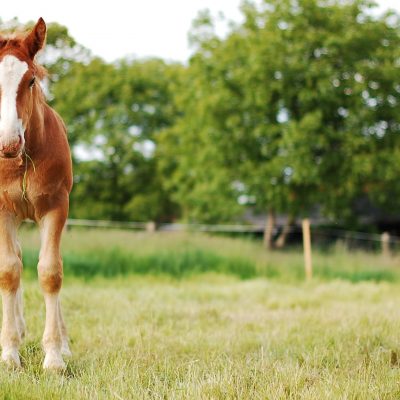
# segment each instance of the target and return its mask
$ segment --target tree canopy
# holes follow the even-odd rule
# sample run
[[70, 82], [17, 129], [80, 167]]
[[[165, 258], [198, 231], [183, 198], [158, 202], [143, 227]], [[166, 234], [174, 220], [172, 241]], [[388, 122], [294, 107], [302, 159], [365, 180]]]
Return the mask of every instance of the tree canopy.
[[[370, 12], [371, 3], [363, 1], [339, 2], [315, 0], [284, 1], [271, 0], [258, 7], [249, 3], [243, 3], [244, 23], [233, 30], [226, 39], [221, 40], [213, 32], [213, 22], [209, 15], [203, 13], [195, 23], [192, 39], [198, 48], [190, 63], [183, 116], [171, 130], [171, 136], [179, 136], [183, 146], [174, 179], [181, 176], [180, 189], [186, 184], [188, 202], [203, 183], [192, 171], [202, 168], [201, 163], [185, 148], [184, 139], [189, 145], [199, 140], [202, 145], [196, 154], [214, 152], [213, 163], [207, 162], [207, 171], [213, 178], [225, 176], [230, 182], [226, 185], [241, 190], [249, 202], [262, 209], [270, 208], [289, 214], [307, 214], [312, 207], [320, 206], [325, 214], [345, 218], [351, 216], [354, 201], [365, 194], [381, 205], [391, 201], [390, 191], [398, 189], [398, 182], [390, 181], [391, 190], [382, 191], [384, 169], [393, 177], [397, 175], [397, 165], [389, 166], [391, 157], [384, 152], [393, 153], [396, 147], [399, 126], [396, 120], [399, 104], [398, 52], [400, 47], [399, 24], [397, 15], [389, 14], [379, 18]], [[224, 189], [219, 193], [232, 199], [232, 193]], [[191, 175], [194, 184], [189, 185]], [[193, 206], [191, 212], [198, 214]]]

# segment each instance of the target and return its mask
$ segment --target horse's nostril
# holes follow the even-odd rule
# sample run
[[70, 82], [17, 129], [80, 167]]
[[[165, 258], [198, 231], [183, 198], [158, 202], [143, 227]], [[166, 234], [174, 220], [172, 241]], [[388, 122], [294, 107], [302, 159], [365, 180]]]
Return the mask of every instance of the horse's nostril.
[[23, 143], [23, 139], [22, 135], [18, 135], [18, 136], [13, 138], [15, 140], [6, 142], [0, 141], [0, 152], [3, 154], [1, 155], [10, 158], [15, 157], [21, 152]]

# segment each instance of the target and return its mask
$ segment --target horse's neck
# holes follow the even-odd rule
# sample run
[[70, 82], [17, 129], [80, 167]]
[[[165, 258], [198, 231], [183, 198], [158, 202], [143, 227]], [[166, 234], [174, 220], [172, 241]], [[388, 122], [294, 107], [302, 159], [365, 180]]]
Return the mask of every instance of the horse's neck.
[[46, 113], [49, 109], [45, 103], [39, 102], [34, 105], [25, 133], [25, 147], [27, 152], [30, 156], [39, 153], [43, 147], [46, 140], [45, 135], [45, 121]]

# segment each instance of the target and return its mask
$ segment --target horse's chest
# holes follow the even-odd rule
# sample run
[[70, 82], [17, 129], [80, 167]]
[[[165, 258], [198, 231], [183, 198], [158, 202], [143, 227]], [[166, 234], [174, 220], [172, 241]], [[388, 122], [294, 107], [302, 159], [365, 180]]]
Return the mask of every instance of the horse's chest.
[[61, 203], [65, 205], [65, 196], [68, 196], [70, 184], [72, 180], [70, 168], [68, 164], [62, 159], [45, 160], [37, 157], [34, 162], [32, 161], [25, 163], [17, 160], [4, 160], [0, 159], [0, 210], [5, 210], [15, 215], [21, 219], [31, 219], [37, 221], [49, 210], [59, 207]]
[[23, 187], [24, 183], [22, 182], [23, 178], [21, 180], [7, 181], [3, 181], [0, 185], [0, 210], [9, 212], [13, 214], [22, 219], [33, 218], [33, 214], [34, 214], [32, 205], [27, 201], [27, 194]]
[[38, 197], [37, 186], [31, 173], [24, 171], [26, 170], [18, 167], [11, 170], [3, 169], [0, 170], [0, 210], [9, 212], [21, 219], [35, 219], [35, 205], [33, 200]]

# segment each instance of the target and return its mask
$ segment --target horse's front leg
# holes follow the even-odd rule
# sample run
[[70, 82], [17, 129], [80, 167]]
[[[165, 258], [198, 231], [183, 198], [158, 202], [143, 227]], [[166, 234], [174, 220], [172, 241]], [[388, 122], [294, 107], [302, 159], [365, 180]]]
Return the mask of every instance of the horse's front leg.
[[63, 369], [65, 366], [62, 356], [62, 352], [65, 352], [65, 346], [68, 346], [65, 326], [62, 320], [59, 297], [59, 293], [62, 284], [63, 268], [60, 252], [60, 241], [67, 214], [65, 208], [48, 212], [40, 221], [41, 239], [41, 246], [38, 267], [38, 271], [40, 283], [44, 296], [46, 308], [46, 317], [45, 328], [43, 338], [43, 346], [45, 353], [45, 357], [43, 367], [46, 369]]
[[22, 265], [19, 246], [17, 242], [16, 233], [18, 222], [13, 215], [4, 212], [0, 212], [0, 287], [2, 298], [2, 307], [3, 311], [1, 335], [0, 340], [2, 348], [1, 359], [11, 366], [20, 366], [20, 360], [18, 350], [23, 332], [19, 332], [22, 328], [20, 319], [22, 318], [22, 304], [19, 308], [20, 284], [20, 280]]

